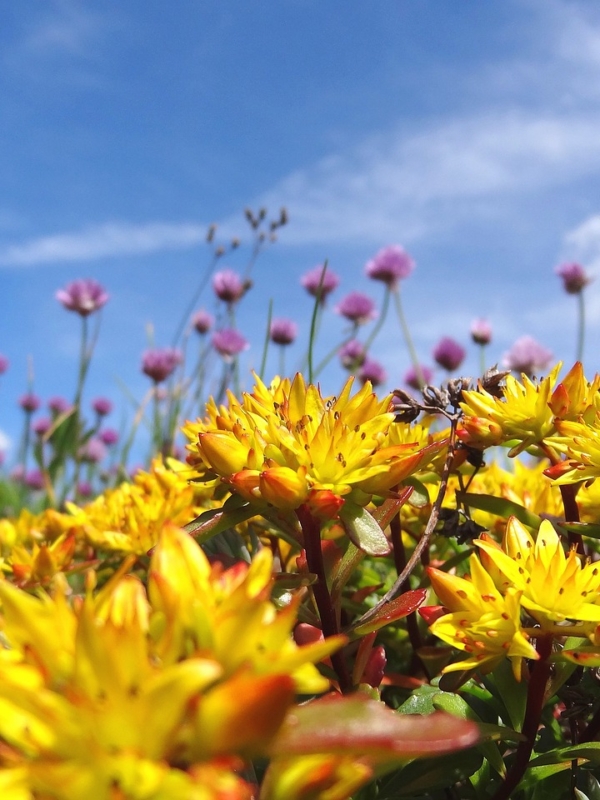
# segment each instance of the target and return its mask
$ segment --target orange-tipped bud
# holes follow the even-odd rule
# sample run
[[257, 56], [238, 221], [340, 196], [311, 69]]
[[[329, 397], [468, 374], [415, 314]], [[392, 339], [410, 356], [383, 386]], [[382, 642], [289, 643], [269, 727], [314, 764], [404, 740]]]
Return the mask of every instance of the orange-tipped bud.
[[322, 521], [327, 521], [338, 518], [339, 513], [345, 502], [343, 498], [335, 494], [329, 490], [320, 490], [314, 489], [308, 494], [307, 503], [310, 507], [312, 513]]
[[227, 482], [233, 486], [236, 492], [249, 501], [256, 502], [260, 497], [259, 482], [260, 484], [260, 475], [258, 471], [254, 470], [244, 469], [231, 476]]
[[308, 487], [303, 472], [297, 472], [287, 467], [276, 466], [264, 471], [260, 475], [259, 485], [261, 494], [264, 500], [278, 508], [287, 509], [293, 509], [299, 507], [306, 498]]
[[248, 457], [248, 448], [229, 433], [221, 432], [199, 433], [199, 446], [200, 452], [207, 465], [220, 475], [227, 476], [239, 472], [246, 466]]

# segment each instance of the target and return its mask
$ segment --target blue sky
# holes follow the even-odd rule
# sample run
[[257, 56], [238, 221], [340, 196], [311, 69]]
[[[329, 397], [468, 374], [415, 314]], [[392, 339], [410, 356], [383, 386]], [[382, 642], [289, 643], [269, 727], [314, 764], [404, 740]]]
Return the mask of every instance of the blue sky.
[[[600, 6], [581, 0], [496, 0], [450, 3], [445, 0], [346, 0], [176, 1], [171, 3], [32, 0], [4, 8], [0, 28], [0, 97], [4, 121], [1, 131], [0, 210], [1, 352], [11, 360], [10, 370], [0, 379], [0, 428], [14, 440], [20, 419], [15, 399], [26, 389], [28, 361], [33, 360], [36, 392], [43, 397], [74, 394], [79, 322], [54, 300], [54, 291], [76, 277], [96, 277], [111, 293], [89, 382], [88, 398], [104, 393], [123, 406], [122, 381], [140, 398], [148, 385], [138, 368], [149, 322], [154, 326], [156, 344], [167, 345], [209, 259], [204, 237], [208, 223], [217, 222], [223, 240], [239, 234], [245, 245], [222, 265], [244, 269], [249, 234], [241, 213], [245, 206], [287, 207], [291, 218], [278, 243], [261, 256], [254, 273], [255, 286], [240, 306], [239, 326], [253, 342], [245, 366], [257, 366], [269, 299], [276, 315], [295, 317], [305, 345], [311, 304], [298, 283], [303, 272], [326, 259], [343, 280], [336, 297], [355, 289], [381, 297], [381, 287], [366, 281], [364, 262], [385, 244], [403, 244], [418, 264], [403, 288], [404, 303], [421, 359], [429, 364], [431, 348], [443, 334], [468, 344], [471, 319], [485, 315], [495, 328], [490, 360], [498, 360], [518, 336], [530, 333], [570, 365], [575, 351], [575, 302], [564, 294], [553, 269], [564, 260], [579, 260], [595, 275], [600, 264]], [[387, 366], [390, 387], [399, 384], [409, 361], [392, 316], [373, 353]], [[587, 372], [599, 370], [600, 280], [588, 288]], [[323, 351], [342, 333], [342, 321], [332, 313], [323, 324]], [[342, 374], [332, 370], [325, 381], [335, 391]], [[476, 353], [471, 349], [465, 372], [476, 372]], [[213, 305], [209, 291], [199, 305]]]

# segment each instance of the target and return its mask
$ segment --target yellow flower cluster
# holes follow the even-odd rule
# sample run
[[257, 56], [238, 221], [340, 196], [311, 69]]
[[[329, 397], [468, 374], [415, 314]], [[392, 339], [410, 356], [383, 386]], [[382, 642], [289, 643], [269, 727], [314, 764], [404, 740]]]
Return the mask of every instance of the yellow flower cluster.
[[444, 442], [423, 444], [413, 441], [399, 441], [396, 437], [390, 395], [378, 401], [368, 382], [352, 396], [352, 378], [347, 382], [338, 397], [323, 398], [317, 386], [306, 384], [299, 373], [293, 381], [277, 379], [269, 388], [258, 379], [253, 392], [244, 395], [241, 403], [230, 394], [228, 407], [208, 403], [208, 416], [205, 420], [187, 424], [183, 430], [190, 441], [188, 461], [205, 477], [218, 476], [233, 491], [264, 508], [269, 505], [285, 511], [308, 504], [317, 515], [333, 517], [346, 499], [364, 507], [373, 494], [384, 495], [433, 458], [444, 446]]
[[[515, 676], [520, 677], [522, 658], [537, 658], [536, 651], [529, 641], [529, 637], [578, 635], [593, 638], [600, 623], [600, 568], [593, 563], [583, 562], [574, 549], [565, 554], [560, 538], [548, 519], [542, 522], [535, 540], [518, 520], [510, 518], [501, 546], [486, 535], [474, 541], [481, 554], [470, 556], [470, 576], [460, 577], [432, 568], [428, 570], [432, 585], [447, 612], [433, 622], [431, 629], [439, 638], [468, 653], [467, 659], [447, 666], [446, 671], [477, 668], [484, 672], [490, 671], [505, 657], [512, 659]], [[522, 624], [524, 614], [536, 623], [533, 627]]]
[[56, 579], [53, 593], [33, 597], [6, 582], [0, 583], [5, 645], [0, 651], [0, 785], [2, 796], [17, 800], [33, 798], [112, 800], [121, 797], [143, 800], [249, 799], [252, 791], [235, 773], [245, 757], [265, 753], [298, 692], [314, 693], [326, 690], [329, 685], [313, 665], [345, 642], [341, 636], [299, 648], [289, 635], [296, 619], [294, 604], [278, 612], [270, 599], [272, 558], [269, 550], [262, 550], [251, 565], [238, 565], [227, 572], [211, 566], [197, 544], [180, 529], [167, 525], [161, 534], [150, 565], [147, 591], [137, 578], [117, 573], [100, 591], [94, 592], [93, 572], [88, 574], [86, 597], [70, 599], [65, 579]]

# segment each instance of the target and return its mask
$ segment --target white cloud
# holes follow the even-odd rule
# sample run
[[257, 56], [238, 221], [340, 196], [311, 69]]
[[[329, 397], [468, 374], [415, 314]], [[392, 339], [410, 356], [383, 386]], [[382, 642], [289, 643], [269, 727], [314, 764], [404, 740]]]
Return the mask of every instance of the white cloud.
[[87, 261], [102, 258], [142, 254], [191, 247], [206, 239], [207, 226], [191, 223], [172, 223], [154, 222], [142, 224], [133, 224], [121, 222], [112, 222], [87, 228], [79, 232], [63, 233], [37, 238], [24, 243], [6, 246], [0, 250], [0, 266], [33, 266], [41, 264], [70, 261]]
[[572, 182], [600, 169], [600, 113], [539, 115], [513, 110], [484, 113], [450, 121], [408, 136], [400, 129], [371, 138], [355, 150], [330, 158], [286, 178], [261, 200], [268, 206], [287, 205], [293, 222], [286, 234], [286, 242], [295, 243], [362, 240], [375, 242], [400, 237], [405, 242], [452, 224], [458, 220], [493, 211], [494, 204], [518, 194], [523, 197], [540, 190]]

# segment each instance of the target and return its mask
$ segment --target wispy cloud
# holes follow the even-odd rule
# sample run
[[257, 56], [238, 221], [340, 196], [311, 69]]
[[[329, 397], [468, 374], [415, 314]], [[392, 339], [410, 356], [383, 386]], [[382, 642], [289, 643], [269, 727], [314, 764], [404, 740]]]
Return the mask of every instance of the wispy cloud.
[[87, 261], [103, 258], [143, 254], [192, 247], [205, 239], [208, 227], [194, 223], [172, 223], [154, 222], [143, 224], [132, 224], [120, 222], [114, 222], [87, 228], [79, 232], [63, 233], [37, 238], [23, 243], [6, 246], [0, 250], [0, 266], [9, 267], [27, 267], [50, 263], [70, 261]]
[[262, 199], [268, 207], [287, 204], [294, 223], [286, 233], [286, 242], [303, 243], [335, 241], [379, 241], [400, 236], [405, 241], [413, 240], [461, 220], [489, 212], [491, 206], [515, 195], [525, 198], [534, 192], [568, 183], [600, 170], [600, 139], [597, 135], [600, 113], [560, 114], [539, 115], [522, 111], [485, 112], [460, 119], [454, 119], [408, 136], [400, 129], [372, 137], [356, 150], [320, 162], [285, 179]]

